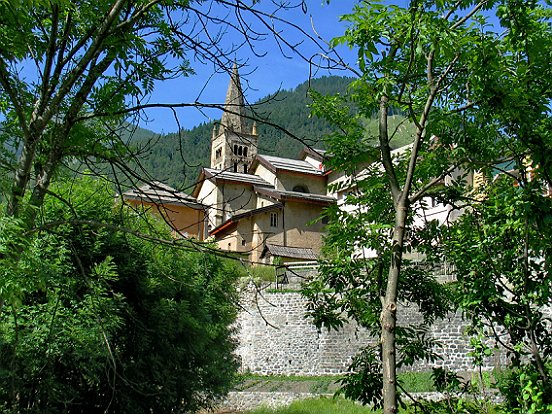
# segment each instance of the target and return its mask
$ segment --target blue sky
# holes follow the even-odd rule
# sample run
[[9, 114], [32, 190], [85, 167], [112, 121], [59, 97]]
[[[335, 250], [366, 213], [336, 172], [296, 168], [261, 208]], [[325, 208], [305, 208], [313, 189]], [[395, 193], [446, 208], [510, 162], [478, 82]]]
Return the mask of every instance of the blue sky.
[[[288, 49], [284, 55], [273, 38], [268, 38], [256, 44], [258, 53], [266, 56], [257, 58], [247, 47], [243, 47], [232, 58], [246, 64], [241, 70], [242, 84], [247, 101], [252, 103], [280, 89], [291, 89], [308, 79], [310, 69], [308, 63]], [[149, 102], [186, 102], [223, 103], [229, 80], [228, 73], [214, 73], [213, 64], [204, 64], [191, 60], [191, 65], [197, 74], [191, 76], [158, 83]], [[347, 24], [338, 21], [340, 16], [352, 11], [355, 0], [334, 0], [327, 4], [322, 0], [306, 0], [306, 14], [300, 7], [290, 11], [282, 11], [279, 16], [302, 28], [306, 32], [314, 36], [311, 19], [318, 34], [326, 40], [343, 34]], [[179, 128], [172, 112], [166, 109], [158, 109], [147, 112], [149, 120], [139, 125], [157, 132], [174, 132]], [[192, 108], [178, 110], [177, 114], [180, 127], [190, 128], [201, 123], [220, 118], [221, 110], [208, 110], [202, 111]], [[311, 41], [303, 39], [303, 35], [291, 27], [280, 24], [278, 29], [282, 31], [282, 36], [293, 41], [305, 40], [299, 48], [303, 55], [312, 56], [320, 50]], [[345, 48], [340, 51], [350, 63], [354, 63], [354, 54]], [[314, 76], [328, 75], [328, 71], [318, 71]], [[334, 71], [330, 74], [346, 75], [347, 73]], [[239, 41], [228, 36], [225, 41]]]

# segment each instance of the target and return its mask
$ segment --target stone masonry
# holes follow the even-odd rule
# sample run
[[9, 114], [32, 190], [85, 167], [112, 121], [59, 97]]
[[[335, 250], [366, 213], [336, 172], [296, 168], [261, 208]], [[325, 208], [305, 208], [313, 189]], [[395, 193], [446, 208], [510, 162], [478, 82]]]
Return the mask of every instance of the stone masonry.
[[[375, 341], [368, 332], [354, 323], [347, 324], [339, 331], [318, 330], [306, 316], [306, 299], [297, 292], [285, 292], [265, 293], [261, 296], [253, 291], [247, 291], [242, 294], [244, 310], [238, 316], [239, 342], [237, 353], [241, 359], [242, 371], [265, 375], [295, 375], [310, 376], [339, 374], [345, 372], [352, 358], [358, 350]], [[459, 371], [474, 371], [472, 359], [468, 354], [471, 349], [469, 338], [464, 335], [465, 324], [460, 314], [452, 314], [447, 318], [437, 322], [431, 329], [431, 335], [441, 343], [437, 351], [444, 359], [433, 364], [421, 363], [413, 368], [425, 372], [435, 366], [440, 366]], [[399, 307], [399, 325], [418, 324], [422, 319], [415, 307]], [[499, 364], [498, 358], [487, 360], [485, 369], [491, 369]]]

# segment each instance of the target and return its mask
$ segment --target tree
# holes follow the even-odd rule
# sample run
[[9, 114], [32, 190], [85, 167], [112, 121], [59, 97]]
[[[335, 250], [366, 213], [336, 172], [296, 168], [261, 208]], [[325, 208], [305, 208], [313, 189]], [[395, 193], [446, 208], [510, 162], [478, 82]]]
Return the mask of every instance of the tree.
[[[227, 334], [232, 315], [227, 295], [232, 293], [231, 277], [223, 272], [221, 262], [210, 256], [179, 257], [178, 253], [137, 240], [113, 240], [106, 233], [125, 239], [119, 227], [127, 224], [101, 213], [92, 195], [86, 200], [66, 197], [55, 183], [67, 174], [90, 173], [106, 179], [97, 172], [99, 164], [108, 166], [115, 180], [150, 181], [132, 168], [131, 161], [139, 163], [123, 131], [148, 108], [203, 107], [194, 101], [169, 104], [147, 102], [156, 82], [194, 73], [189, 60], [212, 63], [214, 70], [231, 70], [236, 51], [243, 46], [255, 49], [255, 43], [271, 35], [286, 48], [295, 47], [280, 36], [277, 26], [285, 23], [278, 15], [257, 9], [258, 2], [216, 0], [210, 3], [190, 0], [36, 1], [0, 1], [0, 160], [3, 209], [0, 260], [0, 313], [5, 361], [13, 360], [2, 373], [11, 383], [6, 396], [16, 411], [55, 407], [55, 411], [76, 410], [68, 398], [82, 401], [87, 398], [102, 407], [117, 407], [131, 411], [180, 407], [193, 409], [228, 387], [228, 378], [235, 367]], [[156, 237], [143, 226], [133, 230], [129, 234], [140, 234], [148, 241], [166, 242], [169, 236], [162, 232]], [[59, 216], [47, 210], [55, 200], [65, 203], [68, 210], [57, 209]], [[67, 341], [51, 341], [59, 330], [69, 333]], [[181, 366], [166, 366], [167, 355], [178, 357]], [[42, 374], [47, 375], [52, 393], [41, 387]], [[86, 235], [81, 242], [71, 231], [81, 228]], [[190, 249], [190, 242], [180, 240], [170, 244]], [[80, 214], [89, 202], [90, 211], [84, 223]], [[214, 364], [212, 352], [223, 355], [219, 365]], [[103, 243], [113, 243], [114, 252], [103, 250]], [[71, 322], [57, 326], [61, 314]], [[32, 344], [34, 339], [40, 348], [38, 354]], [[133, 342], [140, 336], [144, 344]], [[104, 372], [111, 374], [106, 382]]]
[[[175, 104], [149, 103], [148, 98], [157, 82], [194, 73], [188, 59], [212, 63], [215, 70], [231, 70], [236, 51], [242, 46], [249, 47], [256, 53], [257, 43], [271, 36], [284, 48], [295, 50], [295, 45], [281, 36], [278, 26], [287, 23], [277, 15], [293, 4], [277, 7], [274, 13], [260, 10], [256, 1], [251, 5], [238, 1], [213, 1], [206, 10], [204, 2], [189, 0], [144, 0], [138, 1], [114, 0], [109, 2], [21, 1], [0, 3], [0, 10], [3, 20], [0, 38], [0, 112], [5, 118], [2, 127], [2, 148], [11, 150], [1, 160], [2, 168], [10, 172], [12, 182], [5, 184], [8, 215], [23, 218], [28, 228], [32, 226], [52, 180], [61, 165], [77, 162], [94, 164], [104, 160], [132, 176], [136, 175], [128, 166], [128, 160], [133, 156], [120, 132], [125, 120], [131, 120], [130, 115], [138, 117], [144, 109], [155, 107], [171, 109], [188, 106], [203, 107], [199, 102], [183, 102]], [[286, 24], [290, 28], [306, 33], [293, 24]]]
[[[2, 170], [0, 188], [7, 216], [14, 218], [19, 232], [32, 231], [46, 196], [56, 197], [51, 190], [51, 183], [68, 169], [78, 173], [85, 169], [106, 179], [106, 170], [119, 188], [123, 180], [134, 183], [153, 180], [141, 168], [137, 154], [128, 144], [128, 131], [147, 108], [203, 107], [209, 105], [196, 102], [181, 102], [176, 104], [150, 103], [148, 99], [157, 82], [194, 73], [189, 59], [212, 63], [215, 71], [231, 70], [236, 51], [241, 47], [250, 47], [255, 54], [257, 43], [272, 35], [281, 46], [294, 49], [295, 44], [286, 41], [279, 33], [278, 26], [287, 24], [277, 14], [288, 7], [275, 6], [275, 13], [259, 10], [257, 1], [250, 5], [240, 1], [217, 0], [207, 5], [203, 2], [186, 0], [46, 1], [21, 1], [0, 2], [1, 27], [0, 37], [0, 166]], [[22, 243], [0, 254], [0, 260], [17, 261], [27, 247], [21, 238]], [[0, 315], [8, 298], [0, 292]]]
[[504, 394], [512, 409], [526, 410], [526, 391], [530, 380], [535, 394], [542, 393], [543, 413], [550, 402], [551, 385], [548, 365], [551, 357], [548, 335], [551, 279], [549, 274], [550, 262], [549, 240], [550, 236], [550, 179], [551, 121], [549, 105], [552, 92], [543, 82], [550, 77], [550, 58], [552, 50], [551, 10], [535, 2], [501, 4], [496, 10], [501, 25], [507, 29], [501, 41], [486, 48], [486, 58], [492, 63], [478, 87], [480, 99], [477, 125], [491, 132], [492, 141], [482, 147], [485, 151], [473, 151], [475, 166], [484, 178], [470, 203], [470, 213], [437, 234], [434, 245], [443, 247], [434, 251], [438, 260], [448, 260], [456, 267], [460, 294], [460, 305], [477, 330], [495, 338], [508, 352], [514, 380]]
[[[158, 239], [163, 223], [145, 222], [143, 217], [114, 205], [110, 185], [89, 178], [56, 183], [53, 188], [61, 198], [47, 198], [40, 221], [41, 230], [23, 235], [31, 240], [23, 255], [11, 269], [2, 268], [3, 285], [15, 284], [21, 289], [16, 300], [9, 300], [10, 312], [3, 315], [0, 325], [0, 376], [2, 383], [0, 399], [6, 412], [69, 412], [186, 412], [209, 406], [231, 387], [238, 364], [232, 353], [235, 348], [231, 325], [236, 317], [235, 266], [211, 255], [195, 252], [192, 243], [177, 249], [159, 243]], [[3, 250], [21, 236], [15, 232], [4, 231], [0, 245]], [[4, 227], [14, 219], [4, 216], [0, 220]], [[146, 234], [153, 239], [144, 240]]]
[[[514, 187], [515, 180], [510, 177], [499, 177], [485, 188], [485, 192], [481, 194], [481, 201], [472, 205], [469, 214], [465, 214], [448, 228], [442, 228], [439, 237], [442, 249], [436, 249], [438, 258], [448, 260], [456, 268], [461, 309], [470, 317], [473, 326], [486, 337], [494, 337], [503, 348], [507, 349], [511, 357], [511, 367], [519, 369], [529, 360], [538, 379], [535, 384], [544, 392], [545, 401], [550, 403], [550, 382], [547, 363], [550, 359], [551, 342], [548, 333], [548, 310], [552, 304], [550, 289], [552, 285], [549, 272], [551, 227], [550, 220], [552, 209], [551, 200], [543, 195], [541, 182], [534, 180], [527, 182], [522, 178], [527, 171], [521, 170], [519, 185]], [[520, 389], [510, 390], [505, 393], [508, 400], [515, 401], [521, 397]]]
[[[524, 20], [528, 13], [518, 13], [526, 9], [537, 10], [541, 16], [547, 14], [537, 2], [485, 1], [411, 1], [406, 8], [367, 1], [357, 5], [352, 14], [342, 17], [352, 24], [343, 37], [334, 40], [334, 44], [346, 44], [358, 51], [358, 79], [351, 84], [348, 95], [335, 97], [318, 96], [313, 107], [315, 114], [325, 117], [341, 130], [327, 138], [327, 146], [332, 156], [328, 166], [353, 178], [341, 184], [341, 189], [358, 189], [358, 195], [348, 195], [346, 203], [355, 207], [353, 212], [337, 207], [327, 213], [332, 220], [327, 241], [329, 262], [321, 284], [329, 283], [336, 293], [320, 292], [320, 284], [306, 291], [312, 296], [312, 312], [320, 324], [339, 325], [343, 311], [378, 333], [380, 338], [381, 366], [369, 358], [368, 363], [382, 370], [382, 396], [385, 414], [397, 412], [397, 346], [404, 342], [404, 329], [397, 326], [397, 305], [400, 300], [417, 302], [427, 322], [447, 310], [446, 303], [435, 303], [435, 284], [430, 269], [412, 265], [404, 256], [413, 249], [425, 254], [431, 250], [419, 231], [420, 221], [429, 196], [441, 201], [457, 202], [466, 185], [466, 176], [458, 172], [496, 161], [506, 140], [499, 140], [500, 133], [510, 137], [517, 131], [504, 129], [512, 119], [505, 110], [500, 118], [494, 105], [500, 97], [496, 87], [509, 77], [502, 75], [501, 59], [508, 60], [514, 70], [525, 67], [522, 61], [511, 60], [512, 45], [520, 45], [520, 33], [527, 33], [529, 27], [539, 27], [540, 31], [533, 38], [540, 38], [546, 25]], [[415, 127], [411, 146], [401, 152], [392, 153], [392, 142], [396, 131], [389, 123], [391, 108], [399, 108]], [[379, 132], [366, 139], [362, 120], [375, 115], [379, 121]], [[509, 44], [498, 32], [503, 26], [509, 34], [514, 33], [518, 40]], [[494, 13], [499, 17], [498, 23], [489, 17]], [[422, 352], [417, 357], [430, 357]]]

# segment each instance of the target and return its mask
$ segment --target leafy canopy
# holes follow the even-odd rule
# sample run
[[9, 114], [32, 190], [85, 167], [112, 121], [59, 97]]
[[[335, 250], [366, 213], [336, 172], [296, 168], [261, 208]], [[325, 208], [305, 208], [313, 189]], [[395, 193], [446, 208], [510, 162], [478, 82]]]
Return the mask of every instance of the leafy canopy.
[[[92, 412], [116, 412], [187, 411], [208, 406], [231, 386], [237, 366], [233, 353], [235, 348], [231, 326], [236, 316], [234, 283], [237, 273], [234, 266], [208, 254], [179, 250], [137, 236], [159, 237], [161, 223], [145, 222], [143, 217], [114, 205], [110, 188], [96, 180], [83, 179], [57, 183], [54, 188], [61, 198], [47, 200], [41, 215], [45, 229], [31, 234], [3, 233], [0, 248], [9, 249], [19, 236], [30, 239], [16, 264], [3, 258], [0, 290], [6, 299], [0, 330], [0, 375], [3, 385], [0, 394], [6, 412], [82, 412], [83, 406]], [[15, 219], [2, 216], [1, 221], [7, 228]]]

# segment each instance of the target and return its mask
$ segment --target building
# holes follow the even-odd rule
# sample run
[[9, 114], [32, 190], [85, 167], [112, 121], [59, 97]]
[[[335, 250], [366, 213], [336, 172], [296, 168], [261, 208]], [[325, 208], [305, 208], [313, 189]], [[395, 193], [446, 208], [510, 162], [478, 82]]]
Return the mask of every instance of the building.
[[152, 182], [141, 187], [123, 193], [123, 198], [126, 204], [136, 208], [142, 208], [149, 211], [163, 219], [171, 229], [175, 238], [185, 237], [186, 238], [195, 238], [202, 241], [207, 235], [205, 223], [206, 213], [206, 206], [200, 203], [195, 199], [187, 194], [178, 191], [160, 182]]
[[[270, 156], [257, 155], [250, 168], [250, 174], [237, 173], [207, 169], [203, 170], [193, 195], [201, 202], [210, 206], [208, 217], [210, 229], [209, 234], [214, 237], [221, 249], [244, 254], [253, 262], [273, 262], [275, 251], [285, 251], [288, 255], [281, 257], [286, 261], [312, 260], [319, 255], [322, 244], [322, 237], [324, 230], [324, 223], [319, 219], [324, 208], [335, 202], [334, 198], [326, 194], [326, 174], [303, 159], [296, 160]], [[285, 250], [275, 250], [272, 246], [285, 247]]]
[[226, 95], [224, 111], [220, 124], [215, 126], [211, 138], [210, 166], [202, 168], [192, 195], [183, 194], [161, 183], [154, 183], [122, 194], [127, 203], [145, 206], [164, 218], [177, 237], [196, 237], [199, 241], [211, 237], [222, 250], [237, 253], [253, 263], [312, 262], [319, 258], [324, 230], [324, 224], [320, 217], [324, 208], [336, 202], [335, 197], [327, 192], [328, 174], [323, 167], [323, 151], [306, 149], [300, 155], [298, 160], [259, 154], [257, 150], [259, 139], [255, 122], [249, 124], [245, 110], [243, 93], [237, 67], [234, 65]]
[[318, 162], [314, 165], [305, 155], [302, 159], [290, 159], [258, 154], [248, 167], [249, 174], [209, 168], [203, 168], [192, 196], [201, 203], [209, 206], [207, 220], [210, 236], [214, 238], [221, 249], [242, 254], [253, 262], [273, 263], [275, 257], [280, 257], [284, 262], [297, 261], [310, 261], [319, 256], [324, 232], [324, 224], [320, 217], [324, 208], [336, 201], [334, 197], [327, 195], [327, 175]]
[[[325, 224], [321, 216], [325, 208], [334, 203], [339, 204], [341, 209], [352, 212], [358, 207], [347, 203], [347, 196], [356, 190], [355, 181], [360, 180], [373, 169], [382, 169], [380, 163], [367, 163], [359, 168], [358, 174], [353, 177], [340, 172], [327, 171], [324, 165], [325, 151], [305, 147], [296, 160], [258, 153], [259, 138], [255, 122], [249, 122], [244, 103], [244, 98], [237, 66], [233, 65], [221, 122], [213, 128], [211, 139], [210, 167], [203, 167], [191, 195], [186, 195], [159, 183], [155, 183], [155, 190], [147, 186], [124, 194], [126, 201], [151, 207], [164, 218], [178, 236], [195, 237], [201, 241], [211, 237], [222, 250], [239, 254], [253, 263], [261, 263], [314, 261], [319, 257], [322, 245]], [[423, 213], [415, 216], [414, 226], [423, 226], [427, 221], [436, 220], [441, 224], [461, 213], [452, 210], [451, 206], [438, 203], [429, 196], [420, 201]], [[399, 157], [409, 150], [407, 146], [393, 151], [393, 157]], [[358, 257], [372, 257], [374, 252], [361, 250]], [[443, 180], [443, 185], [456, 178], [455, 172]]]

